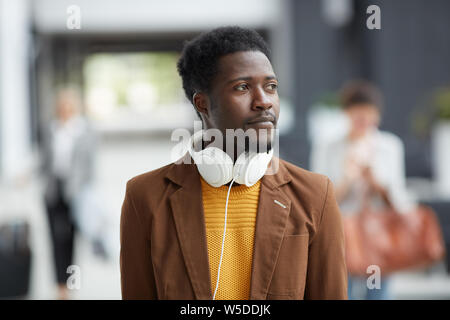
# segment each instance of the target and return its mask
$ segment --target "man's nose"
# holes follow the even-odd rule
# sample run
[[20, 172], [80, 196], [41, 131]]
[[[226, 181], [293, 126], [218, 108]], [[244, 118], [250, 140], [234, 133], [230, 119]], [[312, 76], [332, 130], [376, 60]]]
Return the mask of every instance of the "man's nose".
[[270, 109], [273, 105], [272, 101], [265, 91], [261, 88], [259, 88], [255, 90], [253, 99], [252, 108], [252, 109], [257, 110], [263, 110]]

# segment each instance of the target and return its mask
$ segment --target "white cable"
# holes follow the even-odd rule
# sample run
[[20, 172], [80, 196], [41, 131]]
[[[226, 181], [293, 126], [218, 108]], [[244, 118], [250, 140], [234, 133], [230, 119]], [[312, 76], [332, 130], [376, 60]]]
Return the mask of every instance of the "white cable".
[[217, 276], [216, 285], [213, 297], [213, 300], [215, 300], [216, 293], [217, 293], [220, 275], [220, 271], [223, 257], [224, 247], [226, 231], [227, 217], [227, 209], [229, 196], [231, 189], [231, 187], [237, 176], [232, 179], [232, 180], [229, 187], [226, 200], [225, 217], [224, 228], [222, 244], [221, 254], [219, 263]]

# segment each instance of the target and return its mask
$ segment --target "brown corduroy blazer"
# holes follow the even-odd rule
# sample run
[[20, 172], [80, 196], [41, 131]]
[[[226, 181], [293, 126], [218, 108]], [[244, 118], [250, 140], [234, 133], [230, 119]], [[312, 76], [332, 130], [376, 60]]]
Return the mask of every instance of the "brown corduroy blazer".
[[[332, 183], [327, 177], [305, 170], [276, 157], [280, 167], [275, 175], [266, 175], [262, 178], [256, 222], [250, 294], [250, 299], [347, 299], [347, 275], [344, 250], [344, 237], [340, 212], [336, 202]], [[120, 227], [120, 262], [122, 299], [212, 299], [200, 177], [195, 164], [173, 164], [139, 175], [128, 181], [122, 209]]]

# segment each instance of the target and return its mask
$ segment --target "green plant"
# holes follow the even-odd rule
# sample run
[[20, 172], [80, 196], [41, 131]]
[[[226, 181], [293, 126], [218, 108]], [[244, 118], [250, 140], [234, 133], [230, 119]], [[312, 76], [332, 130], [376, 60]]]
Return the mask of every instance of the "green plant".
[[340, 104], [339, 100], [338, 93], [333, 91], [328, 91], [330, 92], [325, 92], [319, 95], [317, 99], [315, 99], [315, 101], [312, 106], [315, 108], [320, 106], [321, 107], [334, 108], [338, 108]]
[[450, 121], [450, 87], [439, 88], [430, 93], [420, 101], [420, 107], [415, 110], [412, 117], [412, 124], [413, 130], [418, 136], [425, 137], [429, 136], [433, 127], [437, 122], [446, 121]]
[[437, 90], [434, 96], [434, 105], [436, 109], [436, 115], [438, 119], [446, 120], [450, 120], [450, 88], [443, 88], [445, 89], [441, 89]]

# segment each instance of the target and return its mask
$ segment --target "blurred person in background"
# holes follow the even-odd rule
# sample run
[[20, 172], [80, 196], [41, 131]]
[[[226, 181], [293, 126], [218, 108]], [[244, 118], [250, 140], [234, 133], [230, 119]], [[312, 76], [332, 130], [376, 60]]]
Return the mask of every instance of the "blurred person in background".
[[87, 120], [80, 113], [80, 99], [76, 90], [66, 87], [58, 92], [56, 102], [56, 118], [52, 121], [46, 134], [46, 144], [43, 156], [43, 170], [45, 178], [45, 201], [50, 229], [58, 290], [58, 299], [69, 299], [66, 283], [68, 277], [67, 268], [72, 264], [74, 247], [74, 236], [76, 228], [76, 220], [75, 213], [81, 205], [80, 198], [93, 179], [95, 141], [93, 131]]
[[[378, 88], [366, 81], [360, 80], [347, 83], [341, 91], [341, 105], [349, 121], [349, 129], [346, 135], [316, 148], [312, 163], [312, 170], [326, 175], [336, 184], [336, 197], [343, 215], [348, 216], [358, 214], [368, 205], [375, 209], [381, 209], [386, 206], [392, 206], [400, 212], [404, 212], [410, 208], [411, 204], [406, 192], [405, 181], [404, 147], [402, 141], [393, 134], [379, 130], [382, 105], [382, 95]], [[381, 269], [381, 289], [368, 289], [366, 283], [367, 279], [349, 275], [348, 299], [390, 299], [389, 288], [389, 282], [383, 274]]]

